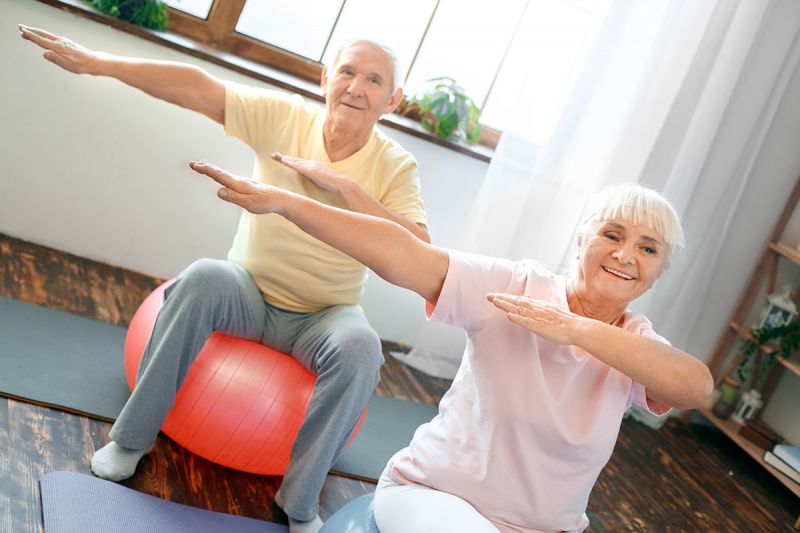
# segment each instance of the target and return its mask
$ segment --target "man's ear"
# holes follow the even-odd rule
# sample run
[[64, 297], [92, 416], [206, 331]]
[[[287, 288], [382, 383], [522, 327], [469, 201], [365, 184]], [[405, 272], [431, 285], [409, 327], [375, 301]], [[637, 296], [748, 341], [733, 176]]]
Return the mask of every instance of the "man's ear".
[[320, 85], [321, 87], [323, 92], [323, 96], [324, 96], [327, 90], [328, 78], [328, 69], [327, 65], [324, 65], [322, 70], [321, 72]]
[[396, 109], [403, 99], [404, 95], [402, 88], [398, 88], [392, 95], [387, 103], [386, 109], [384, 115], [390, 113]]

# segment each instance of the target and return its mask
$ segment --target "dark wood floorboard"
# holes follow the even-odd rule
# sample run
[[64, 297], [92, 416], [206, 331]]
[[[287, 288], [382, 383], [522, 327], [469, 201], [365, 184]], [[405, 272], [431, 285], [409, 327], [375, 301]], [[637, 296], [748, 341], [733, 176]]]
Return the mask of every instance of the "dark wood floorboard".
[[[770, 532], [791, 531], [799, 506], [796, 498], [717, 430], [702, 424], [685, 424], [674, 418], [658, 432], [631, 420], [624, 420], [616, 451], [598, 481], [589, 502], [590, 532], [642, 531], [669, 532]], [[45, 473], [60, 470], [89, 473], [89, 461], [93, 451], [108, 442], [109, 423], [0, 397], [0, 532], [42, 532], [38, 478]], [[162, 280], [98, 263], [0, 234], [0, 295], [121, 325], [128, 323], [140, 301]], [[281, 478], [242, 473], [208, 462], [160, 436], [152, 453], [143, 460], [136, 475], [122, 484], [142, 492], [197, 507], [281, 522], [286, 521], [271, 503]], [[436, 403], [449, 385], [449, 381], [429, 377], [387, 356], [377, 394]], [[324, 518], [351, 499], [374, 490], [372, 483], [329, 475], [321, 497], [321, 514]], [[383, 349], [398, 349], [387, 343]]]

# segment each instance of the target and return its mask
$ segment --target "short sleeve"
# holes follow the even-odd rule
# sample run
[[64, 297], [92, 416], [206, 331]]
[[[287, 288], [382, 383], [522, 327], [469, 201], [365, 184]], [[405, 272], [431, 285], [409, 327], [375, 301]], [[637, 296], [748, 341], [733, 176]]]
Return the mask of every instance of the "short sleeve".
[[257, 151], [270, 148], [275, 141], [285, 130], [286, 124], [295, 119], [298, 113], [304, 113], [305, 107], [302, 98], [298, 95], [288, 95], [277, 91], [247, 86], [231, 82], [227, 82], [225, 86], [225, 118], [224, 131], [226, 135], [232, 136], [241, 140]]
[[415, 223], [428, 224], [421, 195], [421, 189], [417, 163], [409, 154], [408, 159], [398, 170], [391, 183], [389, 188], [379, 201], [388, 209]]
[[449, 250], [449, 268], [439, 298], [435, 306], [428, 304], [426, 311], [429, 319], [463, 328], [469, 331], [483, 328], [491, 319], [504, 317], [503, 312], [486, 299], [487, 293], [494, 292], [510, 293], [524, 295], [529, 281], [529, 270], [523, 262], [517, 262]]
[[[628, 405], [636, 405], [656, 416], [663, 416], [670, 412], [672, 408], [670, 405], [655, 401], [647, 397], [646, 388], [640, 383], [633, 380]], [[637, 315], [639, 323], [634, 332], [638, 334], [666, 344], [670, 345], [669, 341], [655, 332], [650, 323], [643, 315]]]

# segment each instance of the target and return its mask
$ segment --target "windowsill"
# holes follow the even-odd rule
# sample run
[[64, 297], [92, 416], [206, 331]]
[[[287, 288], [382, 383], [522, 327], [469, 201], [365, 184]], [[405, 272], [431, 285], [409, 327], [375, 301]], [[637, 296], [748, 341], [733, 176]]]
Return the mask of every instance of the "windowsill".
[[[310, 82], [268, 66], [216, 49], [175, 33], [150, 30], [108, 16], [79, 0], [37, 0], [43, 3], [110, 26], [125, 32], [168, 47], [280, 88], [319, 102], [324, 102], [319, 85]], [[482, 145], [470, 145], [440, 139], [423, 128], [417, 121], [394, 113], [383, 117], [379, 122], [383, 125], [425, 140], [485, 162], [490, 162], [494, 150]]]

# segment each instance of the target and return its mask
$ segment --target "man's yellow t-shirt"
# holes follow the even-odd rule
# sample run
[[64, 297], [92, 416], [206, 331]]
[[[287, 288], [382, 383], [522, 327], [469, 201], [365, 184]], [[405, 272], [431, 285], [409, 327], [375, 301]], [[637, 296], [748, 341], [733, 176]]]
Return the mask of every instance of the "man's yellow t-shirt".
[[[426, 223], [416, 160], [398, 144], [375, 129], [365, 146], [344, 160], [333, 163], [328, 159], [323, 140], [324, 108], [306, 102], [298, 95], [290, 96], [278, 92], [230, 83], [226, 85], [225, 133], [246, 142], [256, 153], [252, 179], [304, 195], [329, 205], [347, 208], [339, 193], [324, 190], [294, 171], [271, 159], [270, 154], [276, 151], [286, 155], [314, 160], [352, 178], [384, 206], [415, 223]], [[255, 215], [243, 211], [228, 259], [245, 267], [257, 284], [266, 302], [282, 309], [300, 312], [313, 312], [337, 304], [358, 304], [367, 278], [366, 268], [346, 255], [310, 236], [279, 215]]]

